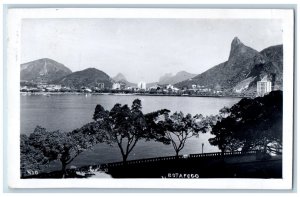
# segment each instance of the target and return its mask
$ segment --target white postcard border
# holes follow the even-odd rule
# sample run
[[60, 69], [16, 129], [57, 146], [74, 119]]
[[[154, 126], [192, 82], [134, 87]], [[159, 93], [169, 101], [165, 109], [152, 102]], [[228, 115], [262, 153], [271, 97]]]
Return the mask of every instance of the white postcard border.
[[[152, 9], [138, 8], [134, 9], [122, 8], [58, 8], [60, 9], [51, 8], [43, 9], [9, 9], [8, 14], [8, 36], [7, 63], [6, 67], [7, 71], [7, 87], [8, 93], [7, 97], [8, 107], [7, 115], [8, 123], [7, 127], [8, 145], [7, 149], [8, 163], [8, 185], [12, 188], [184, 188], [207, 189], [292, 189], [293, 135], [293, 99], [294, 33], [293, 10], [267, 9]], [[19, 91], [20, 77], [20, 40], [22, 19], [26, 18], [220, 18], [225, 19], [229, 18], [250, 19], [281, 19], [283, 22], [283, 48], [284, 52], [283, 83], [284, 102], [283, 109], [283, 179], [20, 179], [20, 150], [19, 146], [20, 130], [20, 95]]]

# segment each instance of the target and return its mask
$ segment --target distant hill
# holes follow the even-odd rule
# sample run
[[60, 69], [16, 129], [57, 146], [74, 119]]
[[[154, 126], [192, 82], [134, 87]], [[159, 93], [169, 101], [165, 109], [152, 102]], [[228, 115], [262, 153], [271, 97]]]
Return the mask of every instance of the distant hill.
[[21, 65], [21, 71], [20, 76], [21, 74], [21, 80], [26, 81], [33, 83], [39, 83], [43, 82], [48, 83], [52, 82], [72, 73], [72, 71], [68, 68], [62, 64], [55, 61], [51, 59], [46, 58], [42, 58], [44, 59], [41, 59], [22, 64]]
[[118, 73], [115, 77], [111, 78], [115, 81], [126, 80], [125, 76], [121, 73]]
[[59, 84], [64, 86], [68, 86], [74, 88], [80, 88], [84, 86], [89, 87], [93, 87], [93, 86], [97, 87], [100, 83], [104, 83], [104, 86], [107, 87], [111, 88], [112, 86], [113, 81], [106, 73], [95, 68], [88, 68], [81, 71], [78, 71], [68, 75], [54, 82], [57, 84]]
[[158, 83], [161, 84], [165, 85], [166, 84], [172, 84], [172, 85], [189, 79], [194, 77], [198, 74], [192, 74], [185, 71], [181, 71], [177, 73], [175, 73], [177, 74], [173, 76], [171, 73], [168, 73], [164, 75], [161, 77], [160, 78]]
[[216, 88], [230, 91], [239, 92], [239, 93], [244, 92], [255, 91], [256, 86], [256, 82], [260, 80], [265, 76], [267, 76], [269, 80], [272, 80], [273, 84], [276, 89], [282, 89], [282, 74], [283, 56], [282, 45], [273, 46], [265, 49], [259, 52], [245, 45], [236, 37], [233, 40], [231, 44], [231, 48], [228, 60], [227, 61], [215, 66], [201, 74], [198, 75], [189, 80], [177, 83], [175, 86], [180, 88], [185, 87], [190, 87], [194, 84], [203, 86], [211, 88]]
[[125, 84], [127, 88], [128, 87], [136, 87], [137, 85], [137, 84], [129, 82], [128, 82], [126, 78], [122, 73], [118, 73], [115, 77], [111, 78], [115, 81], [113, 82], [120, 82]]
[[158, 85], [163, 85], [158, 83], [159, 82], [149, 82], [151, 83], [147, 83], [146, 86], [148, 88]]
[[159, 78], [159, 82], [163, 82], [168, 80], [173, 77], [173, 74], [171, 73], [167, 73], [165, 74]]

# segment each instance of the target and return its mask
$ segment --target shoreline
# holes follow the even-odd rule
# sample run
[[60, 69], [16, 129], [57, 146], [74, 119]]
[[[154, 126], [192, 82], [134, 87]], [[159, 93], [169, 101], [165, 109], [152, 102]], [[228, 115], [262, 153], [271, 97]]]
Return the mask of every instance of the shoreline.
[[32, 95], [41, 95], [45, 96], [58, 95], [87, 95], [85, 96], [94, 95], [101, 95], [120, 96], [157, 96], [176, 97], [202, 97], [221, 98], [253, 98], [250, 96], [233, 96], [227, 95], [229, 96], [210, 95], [181, 95], [163, 94], [151, 94], [133, 93], [127, 93], [129, 94], [123, 93], [93, 93], [75, 92], [21, 92], [19, 93], [23, 96]]

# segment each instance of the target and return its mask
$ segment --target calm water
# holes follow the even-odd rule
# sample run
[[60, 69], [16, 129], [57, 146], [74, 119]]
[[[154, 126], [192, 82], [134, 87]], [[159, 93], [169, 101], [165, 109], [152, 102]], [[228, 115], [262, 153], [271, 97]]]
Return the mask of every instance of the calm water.
[[[80, 127], [85, 124], [92, 121], [92, 117], [96, 105], [100, 104], [109, 110], [117, 103], [126, 104], [130, 106], [134, 99], [139, 98], [142, 102], [143, 107], [142, 111], [146, 113], [165, 108], [171, 110], [172, 112], [181, 111], [185, 113], [209, 115], [218, 113], [219, 109], [225, 106], [229, 107], [238, 102], [240, 98], [222, 98], [200, 97], [178, 97], [156, 96], [138, 96], [134, 95], [130, 96], [104, 95], [53, 95], [49, 96], [39, 95], [21, 95], [21, 133], [30, 134], [38, 124], [50, 131], [57, 130], [67, 132]], [[71, 165], [79, 166], [104, 163], [108, 162], [121, 161], [121, 155], [117, 146], [109, 146], [105, 144], [98, 144], [91, 150], [84, 152], [73, 161]], [[164, 145], [160, 143], [151, 141], [149, 142], [139, 141], [129, 157], [129, 159], [136, 159], [152, 157], [174, 155], [174, 151], [171, 145]], [[199, 138], [192, 138], [187, 141], [186, 145], [180, 154], [201, 153], [201, 144], [204, 143], [204, 152], [214, 152], [219, 150], [215, 147], [209, 145], [208, 139], [212, 136], [209, 134], [200, 134]]]

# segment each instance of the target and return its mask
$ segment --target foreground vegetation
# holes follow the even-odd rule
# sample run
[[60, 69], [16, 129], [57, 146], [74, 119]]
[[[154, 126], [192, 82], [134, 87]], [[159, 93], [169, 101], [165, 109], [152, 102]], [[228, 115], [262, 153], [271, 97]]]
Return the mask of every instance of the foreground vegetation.
[[205, 116], [198, 114], [193, 116], [189, 114], [185, 115], [181, 112], [176, 112], [171, 114], [169, 110], [165, 109], [146, 114], [142, 113], [142, 102], [138, 99], [134, 100], [131, 107], [125, 105], [117, 104], [109, 111], [104, 109], [101, 105], [97, 105], [93, 117], [94, 121], [83, 126], [83, 127], [67, 133], [63, 133], [59, 131], [50, 132], [41, 127], [37, 126], [33, 133], [28, 136], [21, 134], [21, 177], [28, 176], [28, 170], [33, 169], [43, 171], [51, 161], [60, 161], [62, 167], [60, 175], [65, 177], [67, 167], [78, 155], [84, 151], [92, 148], [95, 144], [100, 143], [117, 144], [121, 153], [123, 162], [126, 166], [128, 155], [132, 152], [139, 140], [154, 140], [166, 144], [171, 144], [177, 157], [187, 142], [190, 137], [202, 135], [201, 133], [211, 132], [215, 136], [209, 140], [211, 145], [218, 146], [222, 153], [237, 151], [261, 150], [265, 153], [270, 153], [281, 154], [282, 142], [282, 91], [275, 91], [264, 97], [260, 97], [253, 99], [243, 99], [239, 102], [230, 108], [224, 108], [220, 110], [220, 113], [214, 116]]

